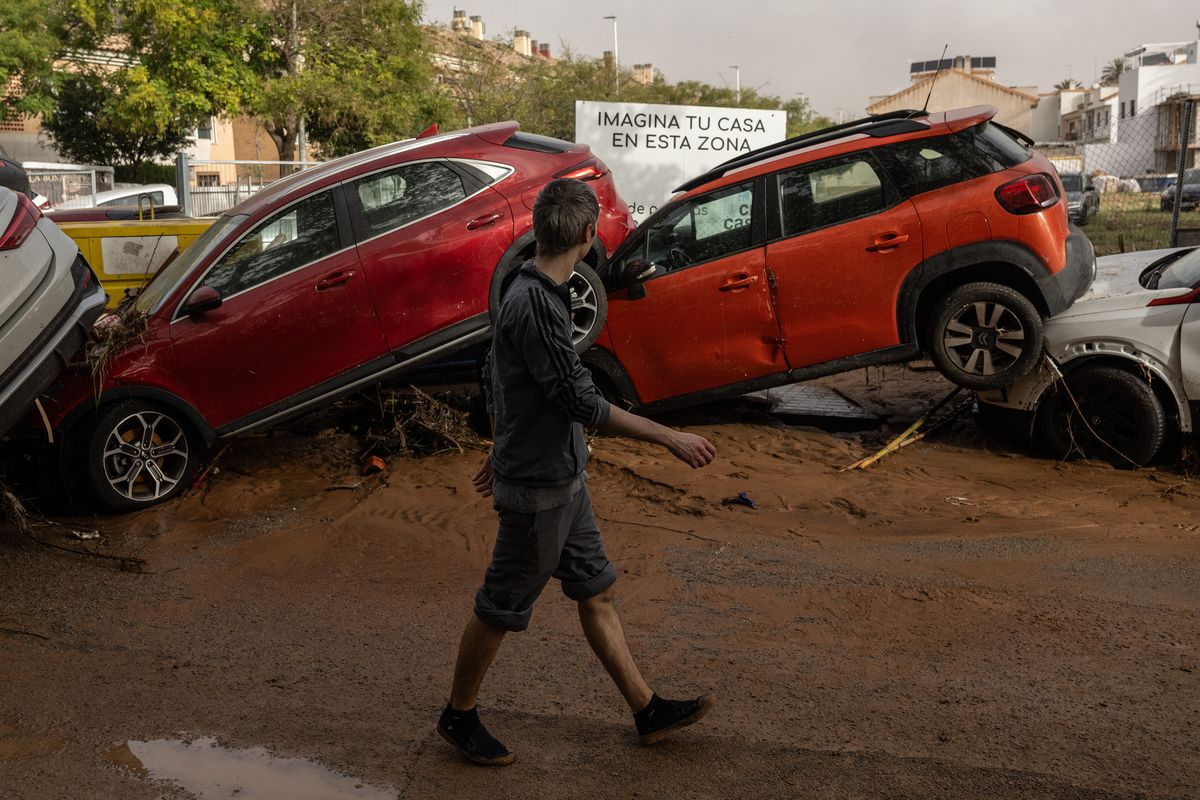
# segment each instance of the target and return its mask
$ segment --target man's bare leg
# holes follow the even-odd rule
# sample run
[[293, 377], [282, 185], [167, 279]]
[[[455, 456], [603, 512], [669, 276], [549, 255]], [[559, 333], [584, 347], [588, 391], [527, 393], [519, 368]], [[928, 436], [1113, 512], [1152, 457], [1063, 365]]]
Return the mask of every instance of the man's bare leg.
[[457, 710], [470, 710], [476, 706], [478, 694], [484, 678], [504, 638], [505, 630], [486, 625], [473, 613], [464, 631], [459, 646], [449, 703], [451, 708]]
[[630, 708], [635, 714], [650, 703], [653, 693], [643, 678], [628, 646], [619, 617], [614, 605], [615, 589], [611, 585], [601, 593], [578, 604], [580, 620], [589, 644], [624, 697]]

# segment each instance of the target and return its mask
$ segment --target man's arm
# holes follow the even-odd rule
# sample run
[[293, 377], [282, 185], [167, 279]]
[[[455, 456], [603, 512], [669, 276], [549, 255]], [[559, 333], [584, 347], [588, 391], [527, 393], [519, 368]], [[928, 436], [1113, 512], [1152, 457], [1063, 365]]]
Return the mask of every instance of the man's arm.
[[698, 468], [708, 465], [716, 456], [715, 446], [701, 436], [675, 430], [624, 410], [614, 405], [610, 407], [607, 421], [601, 426], [601, 430], [607, 433], [624, 436], [664, 446], [675, 457], [694, 468]]

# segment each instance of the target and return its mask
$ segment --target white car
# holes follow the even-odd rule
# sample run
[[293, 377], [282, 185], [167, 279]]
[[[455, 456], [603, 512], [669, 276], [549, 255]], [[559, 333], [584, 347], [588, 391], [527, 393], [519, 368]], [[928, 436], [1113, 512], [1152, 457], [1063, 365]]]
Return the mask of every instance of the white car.
[[1120, 467], [1142, 466], [1155, 458], [1170, 431], [1193, 432], [1194, 414], [1200, 407], [1200, 248], [1180, 248], [1109, 256], [1097, 260], [1097, 277], [1090, 291], [1065, 311], [1050, 319], [1045, 326], [1045, 356], [1038, 369], [1008, 388], [979, 393], [982, 413], [1001, 408], [1021, 413], [1030, 433], [1057, 458], [1079, 455], [1103, 458]]
[[178, 205], [178, 200], [174, 187], [167, 184], [146, 184], [148, 185], [122, 186], [97, 193], [94, 204], [90, 196], [73, 199], [59, 204], [56, 208], [62, 210], [95, 207], [124, 206], [137, 206], [140, 202], [148, 208], [151, 202], [155, 208]]
[[35, 400], [56, 378], [85, 341], [88, 331], [105, 306], [107, 296], [74, 242], [54, 223], [43, 216], [28, 196], [0, 187], [0, 364], [0, 438], [10, 431], [32, 408]]

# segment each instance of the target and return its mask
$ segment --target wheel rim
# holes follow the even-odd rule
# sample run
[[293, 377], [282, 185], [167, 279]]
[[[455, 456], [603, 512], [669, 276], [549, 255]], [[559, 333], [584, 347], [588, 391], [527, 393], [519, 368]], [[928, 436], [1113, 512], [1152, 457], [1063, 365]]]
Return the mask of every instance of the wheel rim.
[[596, 291], [583, 275], [574, 271], [568, 280], [571, 304], [571, 336], [572, 344], [577, 345], [590, 333], [596, 323], [598, 314], [598, 301]]
[[967, 374], [989, 376], [1004, 372], [1015, 364], [1022, 355], [1027, 334], [1018, 316], [1004, 304], [990, 301], [979, 301], [966, 304], [959, 309], [945, 326], [943, 344], [946, 351], [954, 356], [960, 368]]
[[106, 439], [103, 455], [103, 465], [105, 477], [113, 491], [127, 499], [138, 502], [152, 502], [161, 498], [171, 491], [183, 478], [188, 461], [188, 445], [186, 436], [178, 423], [165, 414], [147, 411], [130, 415], [115, 425]]

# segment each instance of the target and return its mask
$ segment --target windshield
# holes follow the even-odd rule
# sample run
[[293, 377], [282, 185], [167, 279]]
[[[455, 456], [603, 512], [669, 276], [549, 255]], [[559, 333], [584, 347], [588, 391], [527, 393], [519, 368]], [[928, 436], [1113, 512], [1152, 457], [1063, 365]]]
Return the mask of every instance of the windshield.
[[1155, 288], [1161, 290], [1186, 288], [1191, 289], [1200, 284], [1200, 248], [1196, 248], [1181, 255], [1164, 267], [1159, 275]]
[[244, 215], [221, 217], [188, 247], [156, 273], [147, 285], [136, 297], [133, 307], [136, 311], [148, 314], [156, 312], [164, 300], [205, 256], [224, 242], [226, 232], [236, 227], [248, 217]]
[[1069, 192], [1077, 192], [1082, 191], [1082, 176], [1078, 174], [1071, 174], [1069, 173], [1060, 175], [1061, 180], [1065, 190]]

